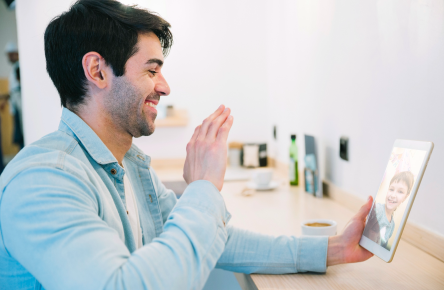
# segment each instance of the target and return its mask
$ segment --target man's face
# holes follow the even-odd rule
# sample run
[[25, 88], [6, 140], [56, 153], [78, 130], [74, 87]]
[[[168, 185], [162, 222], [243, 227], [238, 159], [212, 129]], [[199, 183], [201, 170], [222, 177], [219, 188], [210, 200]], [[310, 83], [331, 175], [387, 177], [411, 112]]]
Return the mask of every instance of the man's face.
[[18, 52], [9, 52], [8, 54], [7, 52], [8, 60], [9, 60], [11, 64], [13, 64], [18, 61], [19, 57], [18, 56]]
[[389, 210], [396, 209], [407, 197], [408, 188], [404, 181], [399, 181], [397, 182], [393, 182], [389, 187], [386, 198], [386, 206]]
[[156, 106], [160, 100], [160, 96], [167, 96], [170, 92], [169, 87], [161, 72], [162, 65], [164, 60], [161, 45], [159, 40], [154, 33], [139, 35], [138, 45], [138, 49], [137, 53], [130, 57], [126, 64], [126, 69], [124, 75], [120, 77], [113, 77], [111, 87], [110, 94], [105, 103], [105, 107], [112, 118], [113, 123], [122, 129], [127, 131], [131, 136], [137, 137], [150, 135], [155, 131], [155, 126], [154, 122], [157, 115]]

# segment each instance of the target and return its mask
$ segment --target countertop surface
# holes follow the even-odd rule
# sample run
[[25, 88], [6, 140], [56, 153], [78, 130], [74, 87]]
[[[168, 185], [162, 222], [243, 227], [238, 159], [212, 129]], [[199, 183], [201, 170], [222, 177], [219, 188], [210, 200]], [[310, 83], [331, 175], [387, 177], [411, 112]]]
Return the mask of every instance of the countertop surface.
[[[325, 274], [303, 274], [269, 275], [252, 274], [248, 279], [253, 282], [253, 286], [243, 286], [244, 289], [382, 289], [444, 289], [444, 263], [401, 239], [392, 263], [386, 263], [377, 257], [373, 257], [367, 261], [361, 263], [330, 266]], [[243, 181], [225, 182], [222, 192], [228, 210], [232, 215], [231, 224], [237, 227], [271, 235], [301, 235], [301, 223], [305, 220], [316, 218], [336, 220], [339, 234], [346, 224], [355, 213], [328, 198], [316, 198], [304, 192], [302, 187], [290, 187], [284, 181], [280, 181], [280, 187], [272, 191], [258, 191], [249, 197], [241, 194], [247, 183]], [[159, 174], [160, 178], [172, 179], [180, 172], [166, 171]]]

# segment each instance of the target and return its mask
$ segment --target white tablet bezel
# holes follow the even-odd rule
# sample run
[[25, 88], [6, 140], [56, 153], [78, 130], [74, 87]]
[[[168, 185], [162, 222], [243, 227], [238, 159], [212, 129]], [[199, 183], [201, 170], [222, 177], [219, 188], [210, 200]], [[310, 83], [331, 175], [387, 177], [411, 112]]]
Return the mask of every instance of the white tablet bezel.
[[[363, 247], [371, 252], [383, 260], [388, 263], [392, 261], [401, 236], [408, 217], [418, 189], [422, 180], [422, 178], [433, 150], [434, 146], [433, 142], [406, 140], [397, 139], [394, 144], [390, 153], [390, 155], [395, 147], [411, 149], [422, 150], [426, 151], [425, 157], [419, 171], [417, 179], [411, 191], [411, 197], [409, 200], [402, 218], [401, 223], [392, 245], [390, 251], [379, 245], [363, 235], [362, 236], [359, 244]], [[377, 192], [373, 195], [373, 199], [375, 199], [377, 193]], [[373, 202], [372, 209], [375, 204]]]

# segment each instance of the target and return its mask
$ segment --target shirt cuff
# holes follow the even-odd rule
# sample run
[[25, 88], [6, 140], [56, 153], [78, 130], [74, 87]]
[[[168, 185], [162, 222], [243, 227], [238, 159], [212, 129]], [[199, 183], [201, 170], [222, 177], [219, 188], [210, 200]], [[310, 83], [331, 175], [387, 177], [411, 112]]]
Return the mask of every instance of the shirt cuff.
[[180, 204], [184, 205], [188, 204], [193, 206], [199, 208], [209, 214], [213, 215], [219, 224], [224, 228], [228, 223], [231, 218], [231, 214], [227, 211], [224, 200], [218, 189], [209, 181], [205, 180], [198, 180], [189, 184], [183, 194], [178, 201], [178, 203], [176, 206]]
[[298, 272], [326, 272], [327, 264], [327, 260], [328, 236], [303, 236], [299, 238], [298, 254], [297, 263], [296, 267]]

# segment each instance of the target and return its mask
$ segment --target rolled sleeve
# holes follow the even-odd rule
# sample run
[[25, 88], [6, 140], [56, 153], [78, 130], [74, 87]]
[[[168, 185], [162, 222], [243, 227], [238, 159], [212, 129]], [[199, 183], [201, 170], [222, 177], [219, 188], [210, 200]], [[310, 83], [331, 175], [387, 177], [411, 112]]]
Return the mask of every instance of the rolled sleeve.
[[317, 237], [313, 236], [303, 236], [299, 238], [298, 255], [296, 266], [298, 272], [326, 272], [327, 267], [326, 263], [327, 259], [328, 237], [326, 236]]
[[219, 191], [211, 182], [204, 180], [198, 180], [190, 183], [179, 200], [177, 204], [180, 205], [191, 205], [200, 209], [213, 216], [217, 222], [219, 226], [225, 228], [231, 218], [231, 214], [227, 210], [222, 196]]
[[322, 273], [326, 272], [326, 265], [328, 241], [328, 237], [312, 237], [304, 236], [300, 237], [290, 236], [281, 236], [275, 237], [256, 233], [246, 230], [228, 226], [228, 231], [229, 237], [225, 249], [216, 266], [221, 269], [248, 274], [254, 273], [267, 274], [283, 274], [309, 272], [317, 272]]

